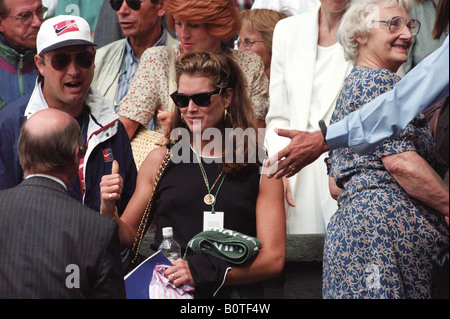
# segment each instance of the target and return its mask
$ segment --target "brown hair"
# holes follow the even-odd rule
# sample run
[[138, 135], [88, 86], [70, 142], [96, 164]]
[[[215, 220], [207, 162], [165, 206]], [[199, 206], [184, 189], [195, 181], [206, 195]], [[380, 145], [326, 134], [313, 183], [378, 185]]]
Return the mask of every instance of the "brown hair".
[[24, 171], [29, 170], [37, 172], [48, 172], [57, 170], [61, 170], [72, 164], [77, 146], [82, 145], [82, 136], [77, 122], [73, 119], [68, 124], [63, 127], [58, 127], [48, 134], [32, 134], [27, 128], [27, 122], [22, 126], [18, 142], [19, 161]]
[[[186, 74], [206, 77], [210, 79], [213, 87], [217, 89], [222, 89], [220, 94], [226, 93], [228, 89], [232, 89], [232, 97], [231, 102], [227, 109], [228, 114], [224, 117], [224, 131], [222, 131], [223, 144], [224, 148], [222, 155], [222, 165], [225, 174], [233, 174], [250, 166], [259, 165], [258, 158], [260, 145], [257, 142], [257, 132], [254, 124], [254, 116], [249, 96], [247, 90], [245, 77], [240, 68], [229, 54], [223, 53], [201, 51], [182, 55], [178, 60], [176, 66], [176, 80], [178, 84], [181, 75]], [[170, 133], [178, 128], [183, 128], [188, 129], [187, 125], [182, 121], [180, 110], [178, 108], [174, 121], [172, 121]], [[251, 129], [256, 135], [238, 140], [233, 133], [238, 129], [246, 130]], [[226, 160], [230, 154], [225, 154], [228, 150], [225, 146], [226, 142], [233, 142], [232, 149], [233, 151], [231, 163]], [[243, 158], [240, 157], [236, 154], [243, 154]], [[250, 159], [256, 159], [254, 164]], [[229, 134], [228, 140], [226, 134]], [[226, 129], [234, 129], [229, 131]]]
[[165, 4], [166, 8], [167, 22], [169, 27], [173, 29], [175, 28], [175, 23], [174, 16], [184, 21], [188, 21], [192, 23], [200, 24], [204, 24], [210, 35], [221, 40], [229, 40], [238, 33], [241, 27], [241, 22], [239, 10], [236, 6], [234, 1], [230, 0], [166, 0]]
[[0, 0], [0, 16], [1, 18], [5, 18], [10, 12], [10, 8], [7, 5], [5, 0]]
[[439, 39], [445, 31], [448, 25], [449, 21], [449, 1], [447, 0], [439, 0], [436, 10], [436, 18], [434, 27], [432, 31], [432, 35], [434, 39]]

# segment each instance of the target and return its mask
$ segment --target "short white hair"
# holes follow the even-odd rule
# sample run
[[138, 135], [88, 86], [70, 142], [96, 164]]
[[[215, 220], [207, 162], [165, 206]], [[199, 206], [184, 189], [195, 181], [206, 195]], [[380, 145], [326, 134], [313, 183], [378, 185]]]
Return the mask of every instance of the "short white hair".
[[357, 35], [365, 37], [369, 34], [372, 24], [372, 20], [379, 19], [379, 6], [392, 7], [403, 7], [409, 13], [412, 9], [413, 4], [412, 4], [411, 0], [351, 0], [342, 19], [336, 35], [337, 41], [341, 44], [344, 49], [344, 54], [346, 59], [356, 62], [358, 55], [358, 43], [355, 38]]

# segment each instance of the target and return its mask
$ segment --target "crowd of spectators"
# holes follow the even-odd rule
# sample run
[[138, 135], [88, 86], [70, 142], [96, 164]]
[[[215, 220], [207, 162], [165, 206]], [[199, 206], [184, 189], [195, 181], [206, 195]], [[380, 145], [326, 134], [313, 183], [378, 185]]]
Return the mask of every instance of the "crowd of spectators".
[[[448, 184], [448, 0], [123, 0], [0, 0], [0, 217], [0, 298], [124, 298], [123, 278], [144, 259], [139, 250], [143, 234], [150, 230], [155, 236], [155, 251], [162, 240], [162, 229], [171, 226], [184, 254], [192, 238], [217, 228], [235, 231], [257, 243], [257, 253], [240, 265], [204, 252], [178, 259], [164, 272], [173, 287], [194, 287], [194, 298], [263, 298], [262, 281], [281, 275], [286, 259], [286, 235], [323, 234], [323, 298], [417, 298], [443, 297], [436, 294], [436, 266], [447, 269], [446, 294], [448, 290], [449, 189]], [[81, 267], [81, 289], [73, 293], [68, 287], [66, 266], [75, 264]], [[145, 161], [137, 163], [135, 144], [145, 134], [154, 137], [151, 150], [143, 149]], [[36, 238], [32, 251], [18, 249], [23, 241], [32, 241]], [[10, 278], [18, 274], [22, 281]]]

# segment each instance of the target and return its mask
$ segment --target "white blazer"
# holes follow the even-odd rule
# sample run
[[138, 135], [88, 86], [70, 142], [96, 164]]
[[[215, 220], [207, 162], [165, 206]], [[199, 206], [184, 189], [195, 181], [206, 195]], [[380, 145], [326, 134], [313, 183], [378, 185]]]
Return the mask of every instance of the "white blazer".
[[[270, 91], [270, 107], [266, 119], [266, 125], [265, 144], [270, 156], [281, 150], [289, 144], [290, 139], [278, 136], [274, 131], [275, 128], [293, 129], [305, 131], [310, 130], [319, 130], [318, 123], [313, 123], [314, 127], [308, 127], [312, 92], [312, 88], [314, 81], [318, 42], [318, 20], [319, 9], [281, 20], [277, 25], [274, 32], [271, 68]], [[322, 157], [305, 168], [289, 180], [296, 205], [296, 209], [288, 208], [288, 233], [318, 232], [322, 233], [324, 229], [320, 224], [317, 214], [328, 211], [324, 217], [325, 225], [335, 210], [334, 202], [329, 193], [326, 168]], [[328, 124], [334, 110], [335, 104], [344, 80], [353, 67], [352, 63], [345, 60], [342, 46], [334, 57], [334, 62], [328, 66], [333, 69], [326, 81], [323, 99], [320, 116]], [[302, 209], [308, 210], [309, 217], [303, 216], [300, 221], [295, 221], [298, 216], [293, 216], [292, 225], [289, 225], [289, 209], [293, 215], [303, 214]], [[315, 186], [309, 187], [305, 184], [316, 176], [320, 173], [320, 181], [315, 181]], [[305, 200], [300, 199], [305, 196], [316, 203], [305, 204]], [[299, 223], [303, 225], [293, 225]]]
[[269, 9], [277, 11], [288, 10], [294, 15], [313, 10], [320, 5], [320, 0], [255, 0], [253, 6], [252, 4], [252, 9]]

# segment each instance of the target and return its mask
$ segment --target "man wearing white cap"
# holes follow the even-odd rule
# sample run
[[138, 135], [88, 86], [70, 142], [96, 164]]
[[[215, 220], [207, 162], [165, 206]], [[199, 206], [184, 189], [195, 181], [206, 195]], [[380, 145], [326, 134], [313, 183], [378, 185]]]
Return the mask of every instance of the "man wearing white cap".
[[91, 36], [89, 25], [83, 18], [72, 16], [58, 16], [47, 20], [43, 23], [37, 37], [37, 53], [35, 61], [39, 74], [33, 93], [7, 105], [0, 113], [0, 189], [10, 188], [19, 184], [23, 179], [23, 173], [19, 164], [16, 146], [21, 126], [31, 115], [42, 109], [53, 108], [61, 110], [73, 116], [79, 123], [87, 149], [86, 155], [80, 161], [78, 178], [69, 189], [70, 195], [96, 211], [100, 211], [100, 182], [103, 175], [111, 174], [114, 160], [118, 163], [119, 173], [123, 179], [123, 192], [117, 203], [118, 213], [120, 215], [134, 192], [137, 173], [128, 136], [112, 107], [97, 90], [91, 87], [94, 71], [95, 45]]

